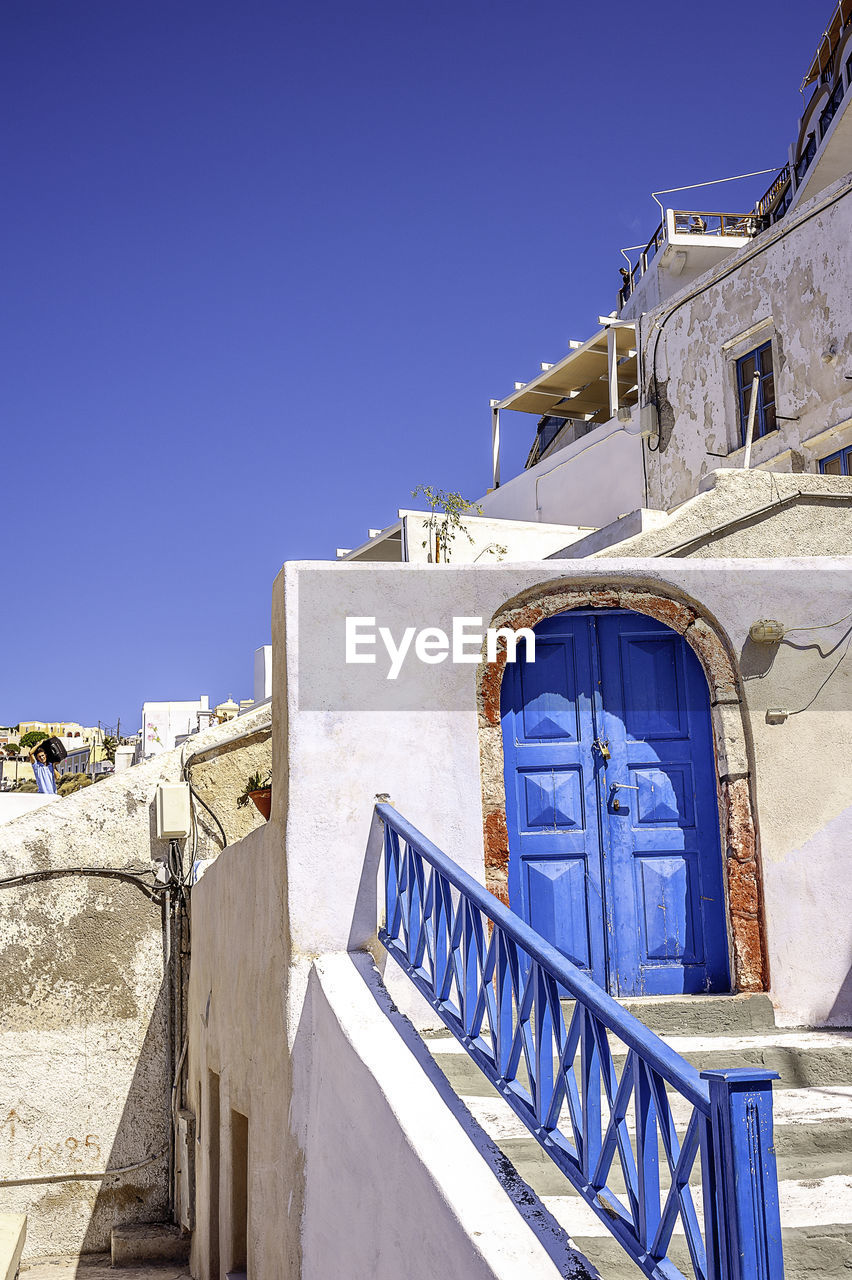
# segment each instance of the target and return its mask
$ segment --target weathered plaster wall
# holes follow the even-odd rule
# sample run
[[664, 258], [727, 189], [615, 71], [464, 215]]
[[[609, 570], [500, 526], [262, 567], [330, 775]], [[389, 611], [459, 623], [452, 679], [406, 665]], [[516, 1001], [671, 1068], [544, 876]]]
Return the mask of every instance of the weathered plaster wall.
[[[717, 470], [705, 477], [702, 492], [679, 507], [659, 527], [653, 527], [595, 554], [598, 558], [609, 555], [647, 557], [671, 555], [686, 558], [760, 558], [846, 555], [852, 547], [852, 478], [809, 474], [782, 474], [765, 471]], [[572, 547], [568, 547], [563, 555], [553, 559], [572, 558]]]
[[[3, 1206], [29, 1214], [28, 1258], [66, 1251], [104, 1249], [114, 1223], [163, 1219], [168, 1203], [169, 1092], [171, 1085], [168, 990], [165, 979], [163, 910], [132, 882], [114, 877], [54, 874], [79, 867], [150, 871], [152, 854], [161, 856], [164, 848], [154, 837], [153, 798], [158, 782], [180, 779], [180, 751], [172, 751], [4, 825], [0, 837], [0, 878], [35, 872], [46, 873], [43, 881], [0, 885], [0, 1171]], [[209, 818], [200, 811], [200, 855], [216, 853]], [[231, 725], [215, 728], [193, 740], [196, 747], [210, 746], [236, 731]]]
[[[852, 384], [845, 377], [852, 369], [852, 279], [848, 267], [848, 247], [852, 238], [852, 181], [849, 177], [807, 203], [737, 253], [735, 271], [731, 259], [693, 284], [684, 294], [642, 317], [641, 332], [645, 396], [659, 399], [660, 448], [646, 453], [649, 488], [648, 505], [669, 509], [694, 495], [703, 476], [721, 465], [741, 466], [738, 409], [736, 399], [736, 358], [771, 338], [773, 343], [776, 401], [780, 429], [754, 442], [752, 466], [772, 463], [773, 471], [817, 471], [816, 462], [852, 439]], [[710, 453], [730, 455], [727, 465]]]
[[268, 706], [230, 723], [230, 733], [242, 735], [236, 743], [226, 742], [203, 749], [192, 745], [184, 748], [189, 778], [197, 794], [213, 809], [223, 826], [229, 842], [234, 843], [262, 825], [263, 821], [252, 803], [238, 807], [237, 799], [243, 792], [249, 775], [260, 773], [263, 779], [270, 774], [272, 766], [272, 743], [271, 712]]

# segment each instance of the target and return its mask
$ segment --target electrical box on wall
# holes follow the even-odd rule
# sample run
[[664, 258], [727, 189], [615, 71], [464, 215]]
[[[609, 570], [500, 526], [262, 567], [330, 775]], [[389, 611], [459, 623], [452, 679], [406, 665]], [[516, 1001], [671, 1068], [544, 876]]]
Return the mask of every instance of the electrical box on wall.
[[155, 804], [157, 838], [163, 840], [188, 838], [191, 829], [190, 790], [188, 783], [161, 784], [157, 788]]

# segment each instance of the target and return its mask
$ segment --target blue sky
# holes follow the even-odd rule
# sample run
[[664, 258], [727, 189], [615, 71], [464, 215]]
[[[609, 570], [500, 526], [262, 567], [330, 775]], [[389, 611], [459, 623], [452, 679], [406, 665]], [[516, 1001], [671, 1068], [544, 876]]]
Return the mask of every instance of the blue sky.
[[[657, 223], [650, 191], [783, 164], [801, 106], [798, 86], [831, 10], [828, 0], [711, 10], [670, 0], [581, 6], [568, 0], [438, 0], [426, 3], [236, 0], [7, 0], [0, 18], [2, 334], [0, 470], [5, 511], [0, 724], [34, 717], [137, 725], [144, 699], [250, 697], [252, 649], [269, 639], [271, 582], [285, 559], [328, 558], [391, 520], [420, 482], [479, 496], [489, 484], [489, 402], [592, 333], [597, 317], [614, 307], [621, 247], [647, 240]], [[704, 206], [746, 210], [768, 182], [762, 178], [703, 194]], [[518, 468], [528, 449], [535, 420], [511, 414], [506, 452]]]

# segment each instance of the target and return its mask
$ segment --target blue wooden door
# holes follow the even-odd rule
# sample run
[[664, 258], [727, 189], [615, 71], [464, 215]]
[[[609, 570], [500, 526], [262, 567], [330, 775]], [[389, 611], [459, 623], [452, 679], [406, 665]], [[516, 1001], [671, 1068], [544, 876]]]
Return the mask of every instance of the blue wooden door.
[[730, 990], [711, 720], [707, 685], [697, 659], [681, 637], [653, 619], [623, 611], [579, 611], [546, 620], [537, 627], [536, 660], [507, 666], [503, 684], [502, 705], [508, 829], [510, 846], [509, 885], [511, 907], [612, 994], [631, 995]]

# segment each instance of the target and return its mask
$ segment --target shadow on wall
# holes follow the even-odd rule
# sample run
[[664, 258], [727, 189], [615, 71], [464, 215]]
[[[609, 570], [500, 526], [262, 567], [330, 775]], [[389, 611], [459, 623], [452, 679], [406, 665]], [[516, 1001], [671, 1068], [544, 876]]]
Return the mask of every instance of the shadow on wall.
[[[384, 839], [384, 826], [374, 809], [372, 816], [354, 908], [347, 949], [354, 952], [369, 947], [377, 938], [377, 898]], [[381, 801], [392, 803], [388, 796], [382, 795]]]
[[128, 1222], [165, 1222], [169, 1216], [169, 1153], [171, 1137], [170, 1114], [171, 1081], [167, 1049], [170, 1006], [169, 984], [164, 980], [159, 990], [123, 1106], [109, 1154], [101, 1166], [107, 1174], [99, 1184], [81, 1248], [82, 1254], [108, 1251], [112, 1227]]
[[[17, 921], [27, 942], [16, 941], [7, 923], [0, 953], [4, 993], [1, 1022], [4, 1068], [0, 1088], [0, 1114], [4, 1117], [1, 1182], [5, 1206], [29, 1215], [26, 1258], [109, 1249], [111, 1227], [123, 1221], [160, 1221], [167, 1215], [170, 1129], [169, 984], [163, 973], [161, 904], [144, 896], [138, 887], [108, 879], [81, 880], [75, 877], [38, 883], [17, 904]], [[68, 894], [69, 883], [79, 890], [77, 899]]]
[[849, 970], [838, 992], [827, 1018], [827, 1022], [831, 1027], [852, 1028], [852, 965]]
[[744, 681], [762, 678], [768, 674], [771, 669], [780, 648], [780, 642], [762, 643], [755, 643], [749, 636], [743, 646], [740, 657], [740, 673]]

